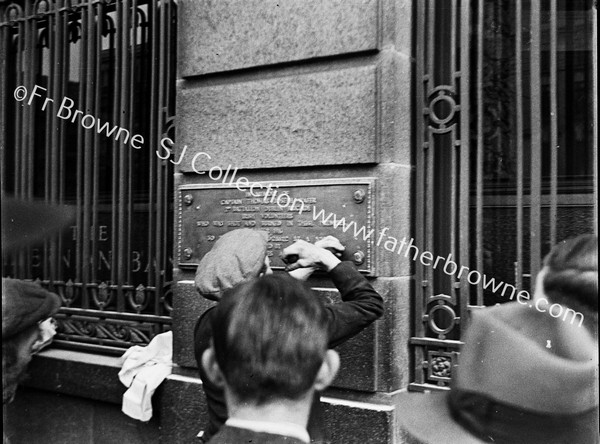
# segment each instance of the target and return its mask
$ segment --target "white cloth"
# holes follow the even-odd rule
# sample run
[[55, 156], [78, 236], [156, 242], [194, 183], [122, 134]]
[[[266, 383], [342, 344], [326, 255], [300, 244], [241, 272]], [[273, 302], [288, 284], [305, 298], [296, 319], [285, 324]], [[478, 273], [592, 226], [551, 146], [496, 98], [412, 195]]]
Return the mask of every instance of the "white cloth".
[[122, 411], [130, 417], [143, 421], [149, 421], [152, 416], [152, 409], [151, 398], [156, 389], [171, 372], [172, 368], [172, 331], [156, 335], [146, 347], [134, 346], [126, 351], [121, 358], [122, 369], [119, 373], [119, 379], [128, 389], [123, 396]]
[[50, 344], [56, 334], [56, 330], [57, 326], [56, 322], [53, 318], [49, 318], [41, 322], [38, 323], [39, 331], [38, 339], [34, 343], [32, 346], [32, 352], [33, 354], [37, 353]]

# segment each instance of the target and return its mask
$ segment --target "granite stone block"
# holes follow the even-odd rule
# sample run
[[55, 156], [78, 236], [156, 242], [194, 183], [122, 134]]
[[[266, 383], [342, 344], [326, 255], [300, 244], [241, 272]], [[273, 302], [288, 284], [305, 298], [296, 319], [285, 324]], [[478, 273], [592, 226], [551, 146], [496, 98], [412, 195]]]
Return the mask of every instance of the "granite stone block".
[[287, 0], [186, 0], [179, 3], [179, 26], [185, 32], [179, 32], [179, 76], [184, 77], [308, 59], [378, 49], [378, 0], [307, 0], [303, 1]]
[[173, 362], [182, 367], [195, 367], [197, 366], [194, 354], [194, 338], [193, 333], [195, 325], [201, 314], [215, 304], [199, 295], [194, 286], [193, 281], [179, 281], [174, 291], [175, 295], [173, 301], [173, 310], [171, 314], [173, 321], [172, 329], [173, 331]]
[[119, 381], [118, 372], [122, 368], [118, 357], [105, 356], [89, 353], [59, 349], [51, 347], [34, 356], [28, 368], [28, 377], [23, 384], [30, 387], [83, 397], [104, 402], [121, 403], [123, 393], [128, 389]]
[[[346, 388], [364, 391], [372, 391], [376, 390], [376, 355], [377, 345], [376, 336], [377, 320], [376, 323], [368, 327], [355, 336], [343, 343], [339, 345], [336, 349], [340, 356], [341, 364], [338, 374], [332, 384], [333, 387], [342, 388]], [[340, 293], [335, 289], [319, 289], [315, 292], [328, 303], [336, 304], [341, 302]]]
[[397, 276], [411, 276], [414, 270], [413, 251], [409, 246], [414, 235], [414, 227], [412, 215], [413, 201], [413, 182], [414, 169], [409, 165], [403, 165], [394, 163], [378, 164], [373, 175], [377, 177], [377, 193], [374, 216], [376, 229], [372, 239], [373, 245], [372, 251], [378, 276], [392, 277]]
[[406, 388], [410, 381], [411, 365], [409, 347], [408, 343], [412, 332], [411, 320], [413, 308], [411, 298], [414, 290], [413, 277], [398, 277], [396, 278], [378, 278], [373, 284], [375, 289], [384, 296], [386, 302], [384, 315], [378, 323], [378, 328], [376, 382], [378, 392], [391, 392]]
[[189, 371], [182, 370], [179, 374], [173, 374], [167, 377], [161, 386], [162, 393], [161, 430], [161, 443], [196, 443], [200, 442], [196, 435], [208, 425], [208, 416], [205, 398], [200, 379], [191, 376]]
[[[177, 142], [172, 160], [179, 163], [177, 167], [182, 172], [206, 171], [213, 167], [246, 169], [328, 165], [376, 163], [378, 159], [377, 135], [379, 130], [377, 115], [377, 65], [368, 65], [233, 83], [180, 82], [178, 87], [177, 108], [178, 123]], [[211, 175], [216, 178], [219, 172], [216, 168]], [[166, 152], [162, 147], [160, 151], [164, 156]]]
[[77, 396], [71, 396], [28, 388], [20, 387], [14, 402], [3, 407], [3, 433], [11, 444], [48, 443], [115, 443], [119, 442], [131, 444], [160, 444], [160, 427], [156, 414], [149, 422], [142, 422], [131, 418], [122, 413], [120, 405], [116, 404], [96, 401]]
[[387, 405], [376, 405], [359, 403], [322, 397], [321, 402], [323, 406], [326, 431], [326, 436], [332, 444], [377, 444], [394, 442], [394, 407]]

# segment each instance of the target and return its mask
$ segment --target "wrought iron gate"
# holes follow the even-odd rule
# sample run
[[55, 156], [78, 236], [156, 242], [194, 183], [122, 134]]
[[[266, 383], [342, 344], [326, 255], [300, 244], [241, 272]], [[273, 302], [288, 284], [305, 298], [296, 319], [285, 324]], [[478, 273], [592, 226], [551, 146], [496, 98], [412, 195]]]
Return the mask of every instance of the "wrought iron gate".
[[[531, 290], [532, 280], [540, 268], [542, 258], [558, 240], [597, 229], [597, 83], [596, 8], [592, 0], [527, 0], [503, 0], [491, 2], [482, 0], [425, 0], [416, 2], [415, 50], [416, 146], [416, 244], [444, 258], [451, 254], [458, 267], [464, 266], [521, 290]], [[410, 341], [413, 350], [414, 367], [413, 390], [447, 389], [461, 344], [461, 335], [468, 323], [468, 312], [474, 308], [508, 301], [510, 293], [497, 294], [466, 273], [450, 275], [441, 270], [416, 264], [415, 332]]]
[[[3, 275], [24, 279], [35, 279], [61, 296], [64, 306], [59, 313], [59, 329], [56, 345], [120, 354], [123, 348], [146, 343], [156, 334], [170, 328], [172, 265], [172, 214], [173, 168], [155, 155], [161, 138], [171, 133], [174, 113], [176, 4], [173, 0], [36, 0], [23, 0], [0, 6], [0, 83], [2, 90], [0, 105], [2, 160], [2, 193], [24, 199], [74, 205], [77, 210], [76, 223], [63, 235], [47, 240], [44, 244], [3, 259]], [[20, 101], [15, 91], [20, 86], [27, 97]]]

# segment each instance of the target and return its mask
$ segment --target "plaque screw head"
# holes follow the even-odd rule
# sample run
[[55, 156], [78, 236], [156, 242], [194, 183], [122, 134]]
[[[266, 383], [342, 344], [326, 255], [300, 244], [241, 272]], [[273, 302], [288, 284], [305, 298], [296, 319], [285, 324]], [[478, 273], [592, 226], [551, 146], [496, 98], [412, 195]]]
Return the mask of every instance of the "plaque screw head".
[[185, 248], [183, 251], [183, 255], [186, 260], [187, 260], [191, 259], [193, 252], [191, 248]]
[[190, 194], [186, 194], [183, 198], [183, 200], [184, 204], [188, 206], [192, 204], [193, 202], [193, 196]]
[[362, 251], [356, 251], [353, 255], [353, 260], [356, 265], [360, 265], [364, 262], [365, 256], [364, 252]]
[[359, 204], [363, 202], [365, 198], [366, 194], [364, 190], [361, 189], [357, 189], [359, 190], [354, 191], [353, 196], [354, 201]]

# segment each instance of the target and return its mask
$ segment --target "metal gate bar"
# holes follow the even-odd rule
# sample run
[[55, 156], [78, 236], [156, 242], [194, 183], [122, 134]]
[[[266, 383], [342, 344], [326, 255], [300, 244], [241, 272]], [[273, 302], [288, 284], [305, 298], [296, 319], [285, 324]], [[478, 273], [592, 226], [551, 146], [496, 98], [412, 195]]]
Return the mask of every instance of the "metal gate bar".
[[530, 276], [535, 276], [540, 269], [541, 255], [541, 170], [541, 150], [542, 146], [541, 127], [541, 86], [540, 82], [541, 76], [540, 33], [540, 0], [531, 0], [530, 7], [530, 37], [529, 41], [530, 59], [530, 94], [531, 98], [530, 113], [531, 134], [530, 141], [531, 158], [530, 163], [530, 205], [529, 216], [530, 222], [529, 226], [530, 240]]
[[[37, 280], [61, 296], [65, 306], [59, 314], [60, 328], [56, 342], [65, 346], [114, 353], [133, 344], [146, 343], [156, 334], [170, 327], [172, 265], [170, 259], [172, 240], [172, 164], [155, 157], [154, 151], [171, 126], [174, 112], [175, 34], [176, 6], [173, 0], [148, 1], [136, 0], [69, 1], [24, 0], [0, 6], [1, 66], [2, 93], [0, 106], [2, 121], [0, 140], [7, 150], [2, 152], [2, 192], [27, 200], [42, 199], [49, 203], [71, 204], [77, 208], [75, 225], [63, 235], [48, 239], [43, 244], [4, 258], [2, 275]], [[139, 150], [115, 138], [83, 126], [80, 119], [85, 113], [97, 120], [126, 130], [143, 136], [145, 149]], [[32, 102], [31, 106], [13, 99], [13, 90], [18, 85], [24, 85], [30, 93], [36, 85], [46, 87], [45, 95], [55, 100], [42, 112], [40, 103]], [[66, 97], [74, 100], [73, 108], [83, 112], [77, 119], [58, 117], [61, 100]]]
[[[573, 103], [560, 104], [559, 93], [570, 86], [569, 79], [559, 78], [559, 69], [577, 69], [589, 76], [586, 65], [565, 61], [569, 33], [578, 32], [580, 41], [574, 51], [588, 51], [588, 45], [593, 45], [593, 58], [597, 60], [597, 45], [587, 31], [575, 30], [573, 20], [594, 30], [597, 17], [591, 1], [580, 1], [575, 5], [564, 0], [521, 2], [514, 0], [487, 2], [483, 0], [430, 0], [415, 3], [415, 96], [417, 113], [415, 154], [416, 172], [415, 245], [442, 257], [461, 258], [458, 264], [507, 286], [495, 293], [483, 285], [483, 278], [471, 285], [466, 274], [449, 276], [415, 261], [415, 330], [410, 342], [414, 352], [414, 378], [409, 387], [414, 390], [447, 389], [461, 344], [460, 338], [469, 321], [468, 311], [499, 302], [508, 302], [521, 290], [533, 291], [533, 277], [539, 271], [543, 255], [561, 238], [597, 229], [597, 168], [595, 164], [588, 177], [578, 177], [585, 168], [568, 166], [566, 161], [575, 158], [558, 145], [570, 140], [570, 118], [564, 110]], [[588, 158], [597, 160], [597, 139], [589, 136], [589, 143], [580, 149]], [[590, 107], [593, 125], [593, 134], [597, 134], [597, 110]], [[595, 91], [597, 67], [593, 64], [592, 84]], [[441, 116], [440, 102], [446, 105], [446, 116]], [[586, 18], [589, 11], [593, 11], [593, 19]]]

